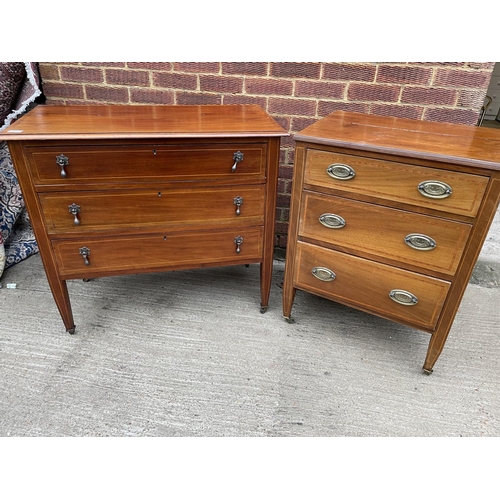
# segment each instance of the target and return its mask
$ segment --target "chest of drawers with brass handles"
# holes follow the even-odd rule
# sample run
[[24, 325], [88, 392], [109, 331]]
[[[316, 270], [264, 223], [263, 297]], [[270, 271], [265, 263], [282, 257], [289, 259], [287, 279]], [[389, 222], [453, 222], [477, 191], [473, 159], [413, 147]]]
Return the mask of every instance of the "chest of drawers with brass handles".
[[283, 296], [283, 315], [290, 322], [295, 292], [299, 289], [425, 331], [431, 335], [423, 370], [429, 375], [442, 351], [464, 292], [498, 206], [500, 195], [500, 134], [497, 130], [342, 112], [335, 112], [295, 135], [296, 149]]
[[0, 140], [7, 140], [29, 214], [51, 290], [67, 331], [73, 333], [75, 329], [66, 280], [213, 266], [260, 263], [261, 313], [268, 308], [273, 260], [275, 208], [280, 140], [287, 133], [258, 106], [208, 106], [38, 106], [0, 134]]

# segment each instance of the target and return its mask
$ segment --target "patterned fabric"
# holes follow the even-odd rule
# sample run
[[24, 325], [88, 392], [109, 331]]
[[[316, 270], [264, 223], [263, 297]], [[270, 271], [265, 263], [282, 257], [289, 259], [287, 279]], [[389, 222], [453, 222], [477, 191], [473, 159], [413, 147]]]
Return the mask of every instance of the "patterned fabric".
[[[25, 206], [8, 148], [6, 143], [0, 143], [0, 278], [5, 268], [21, 261], [33, 254], [38, 252], [38, 248]], [[0, 131], [5, 128], [38, 102], [43, 96], [38, 68], [38, 63], [12, 63], [0, 63]]]
[[7, 118], [11, 113], [22, 85], [26, 72], [25, 64], [21, 62], [0, 62], [0, 130], [6, 125], [5, 123]]
[[0, 147], [0, 277], [4, 269], [23, 260], [29, 256], [38, 252], [38, 248], [25, 206], [22, 195], [6, 143]]
[[7, 127], [29, 109], [36, 99], [42, 96], [41, 81], [38, 69], [38, 63], [28, 62], [10, 62], [8, 63], [0, 63], [0, 131]]

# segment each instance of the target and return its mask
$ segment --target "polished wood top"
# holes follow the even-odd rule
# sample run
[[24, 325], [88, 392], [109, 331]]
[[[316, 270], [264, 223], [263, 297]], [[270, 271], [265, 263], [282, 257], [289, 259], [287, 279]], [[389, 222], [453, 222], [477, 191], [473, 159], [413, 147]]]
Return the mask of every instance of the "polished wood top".
[[270, 117], [263, 109], [256, 105], [175, 105], [171, 106], [159, 105], [155, 106], [141, 105], [39, 105], [0, 133], [0, 140], [96, 139], [125, 138], [193, 138], [208, 137], [212, 138], [289, 136], [289, 134]]
[[324, 145], [355, 149], [380, 153], [387, 153], [442, 162], [451, 162], [462, 165], [488, 168], [494, 170], [500, 170], [500, 130], [489, 128], [408, 119], [340, 111], [336, 111], [294, 135], [295, 141], [304, 141]]

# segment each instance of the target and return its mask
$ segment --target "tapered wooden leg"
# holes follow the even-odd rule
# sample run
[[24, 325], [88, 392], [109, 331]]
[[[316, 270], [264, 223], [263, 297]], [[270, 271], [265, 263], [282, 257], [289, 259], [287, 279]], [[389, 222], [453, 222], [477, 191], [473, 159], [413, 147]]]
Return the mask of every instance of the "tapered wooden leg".
[[291, 312], [296, 292], [296, 289], [292, 286], [291, 281], [291, 277], [289, 280], [285, 275], [285, 279], [283, 287], [282, 303], [283, 309], [283, 317], [290, 323], [295, 322], [291, 316]]
[[50, 277], [48, 273], [47, 274], [49, 283], [53, 296], [67, 332], [71, 334], [75, 334], [75, 326], [66, 281], [55, 277]]
[[434, 365], [441, 353], [445, 344], [450, 328], [443, 331], [437, 330], [433, 333], [429, 342], [426, 358], [423, 367], [423, 372], [429, 375], [432, 373]]
[[267, 312], [268, 307], [271, 285], [272, 275], [272, 271], [273, 259], [264, 259], [260, 266], [260, 281], [261, 301], [261, 305], [260, 312], [263, 313]]

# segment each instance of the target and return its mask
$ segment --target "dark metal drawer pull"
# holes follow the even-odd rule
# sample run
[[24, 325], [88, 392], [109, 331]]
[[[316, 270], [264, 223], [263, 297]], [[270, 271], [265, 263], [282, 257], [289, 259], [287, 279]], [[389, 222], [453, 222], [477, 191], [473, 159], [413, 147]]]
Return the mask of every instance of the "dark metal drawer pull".
[[327, 169], [328, 175], [337, 180], [349, 180], [353, 178], [356, 174], [354, 169], [348, 165], [344, 164], [336, 163], [330, 165]]
[[405, 243], [410, 247], [416, 250], [420, 250], [425, 251], [433, 250], [437, 245], [436, 241], [432, 238], [423, 234], [413, 233], [407, 235], [404, 239]]
[[75, 225], [79, 225], [80, 224], [80, 220], [78, 219], [78, 215], [81, 211], [81, 207], [73, 203], [72, 205], [68, 206], [68, 210], [74, 217], [74, 223]]
[[241, 246], [243, 242], [243, 238], [242, 236], [238, 236], [234, 238], [234, 242], [236, 245], [236, 253], [238, 253], [238, 255], [241, 251], [240, 245]]
[[69, 158], [67, 157], [63, 154], [56, 156], [56, 163], [61, 167], [61, 171], [60, 173], [61, 177], [66, 178], [67, 174], [64, 168], [66, 166], [69, 164]]
[[424, 196], [435, 199], [441, 199], [449, 197], [452, 193], [452, 188], [447, 184], [443, 182], [439, 181], [431, 180], [427, 180], [429, 181], [424, 181], [419, 184], [418, 187], [419, 192]]
[[238, 151], [233, 154], [233, 159], [235, 162], [232, 167], [231, 170], [234, 172], [236, 170], [237, 166], [238, 163], [242, 161], [244, 157], [244, 153], [240, 152], [242, 151]]
[[85, 262], [84, 263], [87, 267], [90, 263], [88, 258], [90, 254], [90, 249], [85, 246], [79, 249], [80, 256], [81, 254]]
[[389, 296], [392, 300], [399, 304], [408, 306], [417, 305], [418, 301], [417, 297], [411, 293], [407, 291], [398, 289], [394, 289], [390, 291]]
[[314, 267], [311, 271], [313, 275], [314, 276], [318, 279], [322, 281], [331, 281], [335, 280], [336, 276], [334, 272], [329, 269], [325, 267]]
[[243, 203], [243, 198], [239, 196], [238, 196], [233, 199], [233, 203], [235, 204], [237, 208], [235, 213], [237, 214], [235, 215], [240, 215], [241, 211], [240, 208]]
[[346, 224], [345, 220], [341, 216], [334, 214], [328, 213], [324, 213], [319, 218], [319, 222], [323, 225], [328, 228], [336, 229], [343, 228]]

